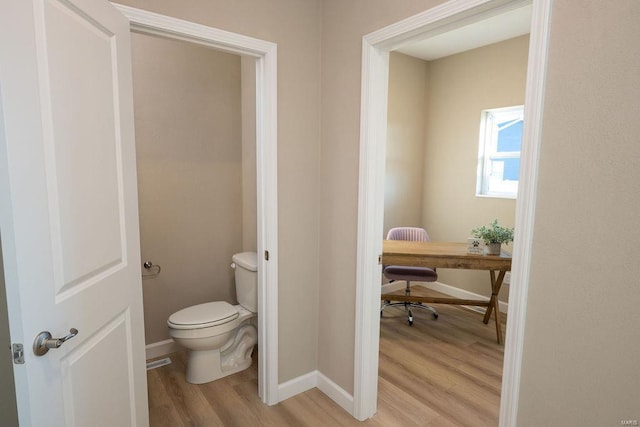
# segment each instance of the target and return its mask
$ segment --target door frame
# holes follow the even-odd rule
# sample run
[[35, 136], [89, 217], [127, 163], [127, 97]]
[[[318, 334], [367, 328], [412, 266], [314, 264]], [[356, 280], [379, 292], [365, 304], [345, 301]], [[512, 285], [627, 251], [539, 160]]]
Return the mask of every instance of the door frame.
[[119, 4], [112, 3], [130, 21], [131, 31], [185, 41], [231, 53], [253, 57], [256, 63], [256, 156], [257, 178], [257, 219], [258, 288], [258, 393], [262, 401], [268, 405], [278, 404], [278, 260], [277, 185], [277, 44], [270, 42]]
[[384, 197], [385, 162], [386, 150], [389, 52], [416, 39], [454, 29], [508, 9], [533, 3], [525, 97], [525, 124], [523, 135], [519, 191], [516, 206], [516, 226], [511, 283], [517, 285], [511, 287], [503, 373], [500, 416], [500, 426], [516, 426], [526, 311], [531, 259], [538, 171], [550, 20], [551, 0], [452, 0], [369, 34], [363, 37], [361, 98], [360, 159], [358, 209], [355, 348], [354, 367], [354, 398], [353, 415], [361, 421], [371, 417], [376, 413], [380, 331], [379, 314], [381, 273], [378, 259], [382, 252]]

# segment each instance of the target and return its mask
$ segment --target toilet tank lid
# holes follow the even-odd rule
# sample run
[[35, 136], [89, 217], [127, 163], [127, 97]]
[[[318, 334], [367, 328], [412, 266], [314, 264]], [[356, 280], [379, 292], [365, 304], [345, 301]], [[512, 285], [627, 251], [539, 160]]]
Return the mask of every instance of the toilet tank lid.
[[257, 271], [257, 252], [243, 252], [241, 253], [237, 253], [232, 256], [232, 261], [238, 265], [250, 271]]

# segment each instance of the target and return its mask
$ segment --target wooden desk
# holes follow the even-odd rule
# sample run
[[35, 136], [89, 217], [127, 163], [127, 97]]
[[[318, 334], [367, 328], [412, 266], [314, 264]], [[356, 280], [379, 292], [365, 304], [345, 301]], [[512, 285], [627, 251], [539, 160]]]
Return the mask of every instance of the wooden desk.
[[483, 322], [487, 324], [493, 310], [495, 319], [497, 339], [498, 343], [503, 344], [503, 338], [501, 328], [498, 295], [506, 272], [511, 270], [511, 255], [504, 252], [498, 256], [467, 254], [467, 243], [431, 242], [422, 242], [391, 240], [384, 240], [383, 245], [383, 252], [381, 261], [383, 265], [398, 265], [461, 269], [486, 270], [490, 271], [491, 287], [491, 296], [489, 301], [452, 298], [426, 297], [385, 294], [381, 296], [381, 300], [405, 301], [429, 303], [482, 306], [487, 307]]

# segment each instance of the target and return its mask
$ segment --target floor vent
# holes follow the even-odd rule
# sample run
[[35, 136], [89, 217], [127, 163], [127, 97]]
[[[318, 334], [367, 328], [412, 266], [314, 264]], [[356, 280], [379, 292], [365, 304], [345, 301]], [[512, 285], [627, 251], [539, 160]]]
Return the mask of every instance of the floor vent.
[[157, 368], [163, 366], [168, 365], [172, 363], [170, 358], [165, 358], [157, 360], [151, 362], [147, 362], [146, 367], [147, 370], [149, 370]]

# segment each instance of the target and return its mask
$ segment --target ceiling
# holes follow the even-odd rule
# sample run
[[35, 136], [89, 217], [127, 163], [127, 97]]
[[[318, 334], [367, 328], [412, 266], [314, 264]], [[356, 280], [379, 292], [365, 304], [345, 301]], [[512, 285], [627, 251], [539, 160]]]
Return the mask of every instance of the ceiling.
[[477, 22], [443, 33], [435, 35], [419, 41], [414, 42], [396, 50], [402, 53], [425, 60], [429, 61], [452, 55], [526, 34], [530, 32], [532, 5], [530, 4]]

